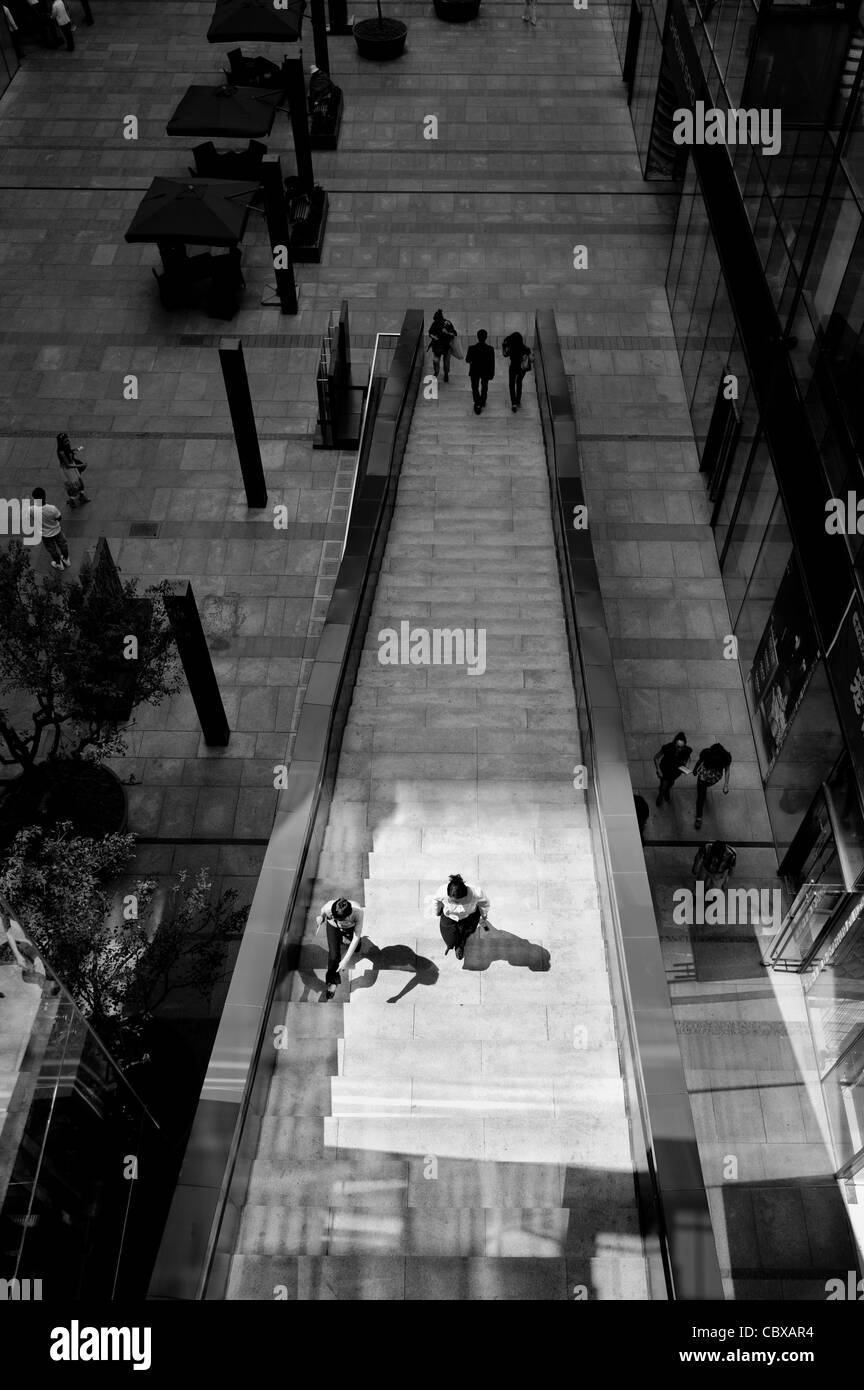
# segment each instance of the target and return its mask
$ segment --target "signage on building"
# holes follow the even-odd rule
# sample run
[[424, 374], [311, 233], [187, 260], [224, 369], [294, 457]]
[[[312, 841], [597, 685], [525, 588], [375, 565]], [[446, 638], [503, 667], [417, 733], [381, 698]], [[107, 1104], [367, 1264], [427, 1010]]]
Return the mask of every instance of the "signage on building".
[[685, 5], [679, 0], [670, 0], [667, 12], [666, 47], [670, 70], [680, 101], [692, 111], [696, 102], [703, 94], [704, 79]]
[[786, 740], [791, 722], [802, 701], [819, 656], [819, 650], [797, 566], [793, 558], [789, 563], [778, 590], [765, 631], [759, 644], [749, 675], [755, 709], [759, 717], [758, 726], [761, 734], [765, 778], [770, 773]]

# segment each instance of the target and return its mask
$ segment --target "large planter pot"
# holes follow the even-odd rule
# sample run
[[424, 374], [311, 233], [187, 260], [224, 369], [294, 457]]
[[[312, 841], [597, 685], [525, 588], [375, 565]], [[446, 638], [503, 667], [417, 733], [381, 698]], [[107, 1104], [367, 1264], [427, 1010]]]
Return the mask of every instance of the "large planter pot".
[[391, 60], [399, 57], [404, 52], [407, 34], [407, 26], [400, 21], [387, 18], [381, 20], [371, 18], [359, 21], [354, 25], [353, 32], [360, 56], [377, 61]]
[[479, 13], [481, 0], [434, 0], [435, 13], [440, 19], [451, 22], [462, 23], [476, 19]]
[[127, 821], [127, 797], [125, 787], [109, 768], [86, 760], [70, 759], [40, 763], [29, 776], [21, 776], [6, 784], [0, 805], [0, 844], [10, 845], [19, 829], [37, 824], [46, 828], [63, 821], [70, 821], [78, 835], [97, 839], [125, 829]]

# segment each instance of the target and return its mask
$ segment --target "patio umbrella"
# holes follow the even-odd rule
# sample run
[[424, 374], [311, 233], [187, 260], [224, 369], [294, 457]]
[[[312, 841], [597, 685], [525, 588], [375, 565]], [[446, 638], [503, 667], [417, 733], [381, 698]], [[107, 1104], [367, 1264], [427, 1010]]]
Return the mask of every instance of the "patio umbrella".
[[213, 136], [252, 138], [269, 135], [274, 121], [277, 94], [264, 94], [255, 89], [225, 85], [217, 87], [190, 86], [169, 121], [166, 129], [169, 136]]
[[272, 0], [218, 0], [207, 36], [209, 41], [215, 43], [247, 40], [251, 41], [294, 42], [299, 38], [306, 0], [290, 0], [287, 9], [275, 8]]
[[153, 179], [125, 235], [127, 242], [177, 241], [196, 245], [233, 246], [242, 238], [248, 217], [250, 202], [259, 189], [258, 183], [225, 181], [210, 182], [192, 179], [183, 181], [159, 177]]

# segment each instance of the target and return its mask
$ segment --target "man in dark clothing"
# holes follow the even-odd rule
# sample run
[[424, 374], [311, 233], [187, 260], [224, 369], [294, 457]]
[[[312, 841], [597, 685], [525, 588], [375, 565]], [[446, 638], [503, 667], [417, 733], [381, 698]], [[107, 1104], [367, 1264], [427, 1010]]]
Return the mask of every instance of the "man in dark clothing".
[[708, 842], [699, 847], [695, 856], [692, 870], [694, 878], [704, 880], [706, 891], [714, 889], [724, 889], [730, 873], [736, 863], [737, 855], [733, 847], [721, 840]]
[[701, 828], [702, 820], [708, 788], [723, 779], [723, 792], [728, 795], [730, 769], [733, 756], [717, 741], [700, 751], [698, 760], [693, 770], [697, 781], [696, 814], [694, 825], [696, 829]]
[[692, 748], [687, 745], [685, 734], [679, 730], [672, 741], [661, 746], [654, 758], [655, 769], [660, 780], [656, 805], [660, 806], [664, 799], [668, 804], [672, 786], [689, 760], [692, 754]]
[[468, 348], [465, 359], [468, 366], [474, 403], [474, 413], [479, 415], [486, 403], [487, 399], [489, 381], [495, 377], [495, 358], [494, 349], [486, 342], [488, 335], [485, 329], [477, 330], [477, 341]]

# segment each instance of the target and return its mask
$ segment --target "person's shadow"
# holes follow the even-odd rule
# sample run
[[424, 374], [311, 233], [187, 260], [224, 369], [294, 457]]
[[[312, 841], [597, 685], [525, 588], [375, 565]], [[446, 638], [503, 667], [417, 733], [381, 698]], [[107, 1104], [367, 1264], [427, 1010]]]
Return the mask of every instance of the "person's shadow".
[[[370, 961], [372, 967], [351, 980], [351, 991], [370, 988], [375, 985], [381, 971], [407, 972], [411, 977], [397, 994], [386, 1001], [394, 1004], [419, 985], [435, 985], [440, 977], [438, 967], [429, 959], [418, 955], [407, 945], [396, 945], [380, 948], [365, 936], [349, 967], [362, 960]], [[325, 948], [314, 943], [303, 943], [296, 971], [303, 984], [303, 989], [296, 1002], [307, 1002], [312, 998], [323, 1000], [326, 993], [325, 977], [329, 955]], [[337, 989], [337, 999], [344, 990], [345, 977]]]
[[364, 938], [363, 945], [358, 951], [358, 958], [371, 961], [372, 969], [354, 977], [351, 988], [352, 993], [357, 989], [370, 988], [377, 982], [380, 971], [392, 971], [407, 972], [412, 976], [397, 994], [388, 998], [387, 1002], [396, 1003], [419, 985], [431, 986], [437, 984], [439, 977], [439, 968], [426, 957], [418, 956], [409, 946], [398, 944], [379, 949], [369, 938]]
[[[527, 969], [533, 972], [545, 972], [551, 969], [551, 956], [546, 948], [488, 924], [488, 930], [484, 930], [482, 921], [466, 940], [462, 964], [465, 969], [475, 971], [485, 971], [496, 961], [505, 961], [514, 967]], [[445, 918], [440, 918], [441, 934], [448, 948], [455, 946], [457, 937], [456, 925]]]

